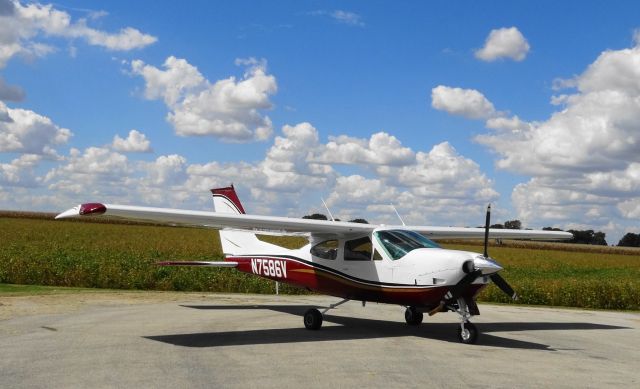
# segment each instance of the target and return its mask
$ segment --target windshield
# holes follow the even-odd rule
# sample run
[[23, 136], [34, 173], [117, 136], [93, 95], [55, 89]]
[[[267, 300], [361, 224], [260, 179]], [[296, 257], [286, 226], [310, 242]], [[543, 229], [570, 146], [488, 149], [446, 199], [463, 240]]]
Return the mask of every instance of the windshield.
[[439, 248], [440, 246], [417, 232], [405, 230], [387, 230], [375, 232], [375, 235], [393, 261], [401, 258], [414, 249], [425, 248]]

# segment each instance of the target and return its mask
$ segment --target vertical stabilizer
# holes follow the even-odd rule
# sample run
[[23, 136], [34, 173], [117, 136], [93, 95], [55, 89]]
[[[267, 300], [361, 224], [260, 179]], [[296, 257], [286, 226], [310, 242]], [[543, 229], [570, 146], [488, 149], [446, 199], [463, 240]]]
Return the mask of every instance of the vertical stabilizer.
[[[282, 248], [259, 240], [253, 232], [230, 229], [222, 229], [219, 233], [223, 252], [225, 256], [232, 255], [261, 254], [268, 254], [278, 250], [282, 251]], [[238, 214], [245, 214], [245, 211], [238, 197], [234, 187], [232, 185], [228, 187], [211, 189], [213, 196], [214, 208], [215, 212]]]
[[213, 195], [214, 207], [214, 211], [222, 213], [244, 214], [246, 213], [236, 193], [233, 184], [231, 186], [222, 188], [210, 189]]

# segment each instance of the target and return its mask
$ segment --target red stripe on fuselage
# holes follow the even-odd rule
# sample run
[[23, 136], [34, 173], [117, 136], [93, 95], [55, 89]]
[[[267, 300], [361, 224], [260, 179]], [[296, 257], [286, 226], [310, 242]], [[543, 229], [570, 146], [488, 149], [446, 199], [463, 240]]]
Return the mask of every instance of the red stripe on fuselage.
[[[299, 260], [274, 256], [246, 256], [241, 257], [227, 257], [226, 260], [238, 262], [237, 269], [243, 272], [304, 288], [324, 294], [349, 299], [384, 303], [430, 307], [438, 305], [449, 289], [449, 286], [437, 286], [390, 284], [385, 284], [374, 281], [361, 280], [349, 277], [339, 272], [314, 266]], [[473, 297], [487, 285], [479, 284], [470, 286], [465, 296]]]

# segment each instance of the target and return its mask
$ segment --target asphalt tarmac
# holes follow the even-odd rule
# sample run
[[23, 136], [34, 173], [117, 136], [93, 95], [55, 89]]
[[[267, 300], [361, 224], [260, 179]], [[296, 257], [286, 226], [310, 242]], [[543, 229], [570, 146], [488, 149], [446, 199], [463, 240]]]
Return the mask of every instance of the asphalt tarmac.
[[463, 345], [456, 340], [457, 315], [449, 313], [427, 317], [420, 327], [405, 325], [402, 307], [368, 303], [364, 309], [359, 302], [349, 302], [328, 313], [321, 331], [309, 331], [304, 328], [301, 315], [309, 306], [327, 306], [337, 299], [318, 296], [282, 296], [144, 293], [107, 293], [20, 297], [0, 297], [0, 386], [10, 388], [36, 387], [83, 388], [117, 387], [156, 388], [194, 388], [379, 387], [392, 388], [399, 387], [509, 387], [640, 387], [640, 314], [634, 313], [486, 305], [480, 304], [481, 315], [472, 319], [481, 332], [477, 345]]

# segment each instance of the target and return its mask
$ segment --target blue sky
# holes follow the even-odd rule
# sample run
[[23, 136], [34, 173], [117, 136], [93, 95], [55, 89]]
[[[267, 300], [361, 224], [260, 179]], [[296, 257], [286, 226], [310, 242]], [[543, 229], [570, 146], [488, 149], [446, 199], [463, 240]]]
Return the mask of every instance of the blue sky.
[[339, 218], [363, 217], [377, 222], [396, 222], [390, 202], [414, 224], [481, 225], [483, 208], [490, 202], [496, 207], [495, 221], [520, 218], [527, 227], [589, 228], [606, 231], [612, 244], [625, 232], [640, 230], [640, 140], [639, 71], [640, 52], [636, 2], [389, 2], [385, 1], [323, 2], [192, 2], [188, 3], [63, 1], [50, 4], [0, 0], [0, 120], [0, 161], [0, 208], [57, 211], [79, 202], [98, 201], [205, 209], [211, 204], [206, 188], [234, 182], [251, 212], [295, 216], [322, 210], [321, 195]]

